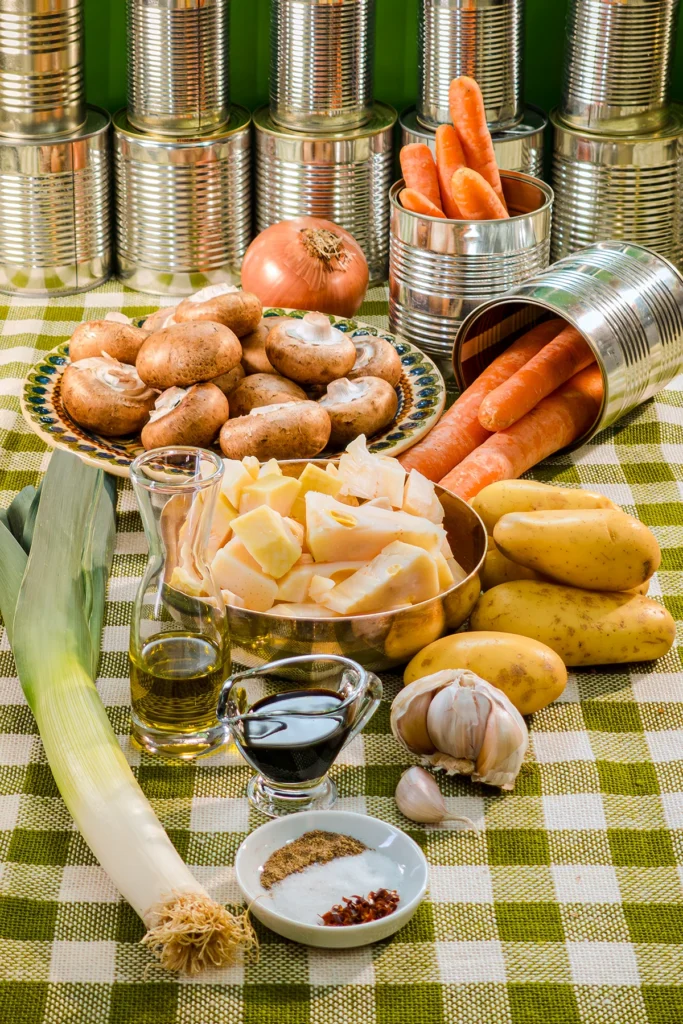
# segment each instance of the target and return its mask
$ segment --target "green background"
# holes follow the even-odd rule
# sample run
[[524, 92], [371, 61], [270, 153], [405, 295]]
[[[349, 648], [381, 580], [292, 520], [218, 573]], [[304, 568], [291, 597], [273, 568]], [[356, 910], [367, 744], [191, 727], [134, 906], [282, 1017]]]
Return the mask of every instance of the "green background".
[[[377, 0], [376, 98], [393, 103], [399, 110], [415, 102], [417, 77], [417, 20], [418, 0]], [[124, 104], [126, 95], [125, 0], [86, 0], [86, 52], [88, 99], [113, 111]], [[231, 87], [233, 100], [251, 108], [267, 99], [269, 46], [269, 0], [231, 0]], [[547, 110], [560, 100], [565, 15], [569, 0], [527, 0], [526, 100]], [[681, 31], [678, 40], [673, 96], [683, 100], [683, 35]]]

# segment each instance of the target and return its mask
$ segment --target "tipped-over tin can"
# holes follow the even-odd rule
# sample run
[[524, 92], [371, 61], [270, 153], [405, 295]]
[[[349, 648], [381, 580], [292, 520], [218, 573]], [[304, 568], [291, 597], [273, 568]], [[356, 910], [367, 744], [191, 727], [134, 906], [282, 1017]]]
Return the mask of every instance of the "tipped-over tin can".
[[87, 115], [85, 97], [83, 59], [83, 0], [6, 0], [0, 4], [0, 134], [18, 137], [27, 137], [72, 133], [83, 127]]
[[373, 79], [375, 0], [271, 0], [270, 114], [276, 123], [294, 130], [332, 132], [358, 127], [368, 122], [373, 114]]
[[[548, 121], [544, 113], [536, 107], [527, 106], [519, 123], [506, 131], [492, 133], [493, 144], [499, 169], [516, 171], [538, 178], [543, 178], [544, 136]], [[408, 108], [400, 117], [402, 145], [419, 142], [427, 144], [434, 154], [436, 150], [435, 131], [422, 125], [418, 118], [416, 108]]]
[[646, 248], [624, 241], [607, 241], [581, 250], [471, 313], [458, 331], [453, 359], [456, 378], [460, 389], [470, 385], [496, 356], [522, 334], [543, 320], [560, 317], [580, 331], [592, 350], [602, 374], [604, 395], [601, 411], [587, 433], [570, 447], [577, 448], [660, 391], [683, 369], [683, 276], [670, 262]]
[[128, 0], [128, 119], [133, 126], [150, 133], [175, 136], [191, 136], [211, 133], [227, 123], [229, 116], [229, 0]]
[[567, 22], [567, 50], [565, 58], [565, 76], [561, 111], [563, 119], [572, 125], [589, 131], [628, 135], [657, 130], [665, 125], [679, 0], [570, 0]]
[[94, 287], [108, 278], [111, 266], [112, 232], [110, 201], [110, 166], [109, 115], [99, 108], [88, 107], [86, 125], [68, 137], [21, 140], [0, 137], [0, 291], [29, 296], [53, 296], [70, 294]]
[[481, 87], [490, 131], [504, 130], [519, 122], [523, 113], [523, 56], [524, 0], [420, 0], [420, 11], [418, 44], [419, 78], [417, 111], [419, 119], [426, 125], [435, 128], [450, 121], [448, 94], [451, 79], [464, 75], [475, 78]]
[[679, 266], [683, 264], [683, 106], [672, 104], [668, 125], [659, 132], [629, 137], [590, 134], [567, 126], [557, 114], [551, 114], [554, 131], [554, 146], [552, 180], [555, 197], [552, 246], [552, 259], [556, 260], [595, 242], [608, 238], [628, 240], [653, 249]]
[[217, 282], [237, 283], [242, 260], [251, 237], [251, 169], [250, 116], [245, 109], [233, 105], [229, 124], [212, 135], [189, 139], [158, 138], [141, 132], [132, 126], [124, 109], [114, 116], [114, 149], [116, 186], [118, 275], [126, 284], [139, 291], [181, 296], [188, 294], [207, 284]]
[[334, 222], [351, 233], [362, 248], [368, 262], [371, 282], [385, 281], [388, 261], [389, 189], [392, 178], [392, 139], [397, 113], [387, 104], [375, 103], [372, 120], [366, 125], [351, 131], [327, 134], [294, 132], [276, 125], [265, 107], [254, 112], [256, 147], [255, 199], [257, 231], [263, 230], [274, 223], [304, 215], [323, 218]]
[[389, 312], [391, 329], [433, 356], [450, 359], [460, 323], [480, 304], [503, 293], [548, 266], [553, 195], [551, 189], [539, 180], [517, 173], [501, 172], [501, 179], [510, 214], [509, 219], [490, 221], [461, 221], [440, 219], [414, 213], [403, 208], [398, 200], [405, 183], [401, 180], [391, 188], [391, 233], [390, 237]]

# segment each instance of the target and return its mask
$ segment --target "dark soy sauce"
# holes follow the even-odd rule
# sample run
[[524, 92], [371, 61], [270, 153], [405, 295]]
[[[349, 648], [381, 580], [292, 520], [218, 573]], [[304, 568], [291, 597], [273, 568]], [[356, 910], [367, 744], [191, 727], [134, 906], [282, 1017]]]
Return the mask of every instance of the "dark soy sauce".
[[315, 712], [319, 715], [339, 707], [344, 699], [338, 694], [323, 688], [288, 692], [263, 698], [252, 705], [250, 712], [270, 712], [267, 720], [247, 719], [243, 722], [243, 740], [245, 751], [253, 765], [269, 780], [280, 783], [301, 783], [319, 779], [325, 775], [341, 749], [351, 728], [353, 716], [351, 708], [342, 709], [338, 714], [303, 717], [287, 715], [288, 710]]

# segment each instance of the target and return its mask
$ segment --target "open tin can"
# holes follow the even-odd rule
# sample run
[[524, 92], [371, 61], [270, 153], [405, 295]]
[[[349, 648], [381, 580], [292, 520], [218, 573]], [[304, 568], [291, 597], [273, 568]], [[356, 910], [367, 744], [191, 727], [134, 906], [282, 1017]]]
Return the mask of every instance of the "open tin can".
[[608, 241], [583, 249], [470, 313], [457, 334], [453, 357], [456, 379], [461, 390], [470, 385], [495, 358], [523, 333], [544, 320], [560, 317], [580, 331], [592, 350], [603, 377], [604, 395], [601, 411], [588, 432], [571, 446], [576, 449], [664, 388], [683, 368], [683, 276], [670, 262], [650, 250], [625, 241]]

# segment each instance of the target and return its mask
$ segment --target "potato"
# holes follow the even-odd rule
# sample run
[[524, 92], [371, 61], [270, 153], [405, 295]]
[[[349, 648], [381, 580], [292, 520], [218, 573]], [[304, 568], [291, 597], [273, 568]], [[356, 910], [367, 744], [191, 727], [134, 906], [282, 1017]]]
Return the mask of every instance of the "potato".
[[506, 513], [494, 527], [494, 541], [504, 556], [557, 582], [596, 591], [625, 591], [639, 586], [651, 577], [660, 564], [661, 554], [656, 538], [643, 523], [621, 511], [607, 509], [561, 510]]
[[445, 637], [432, 643], [413, 658], [406, 668], [403, 679], [406, 684], [438, 671], [452, 669], [469, 669], [503, 691], [522, 714], [530, 714], [550, 704], [563, 692], [567, 681], [566, 667], [557, 653], [544, 644], [528, 637], [502, 632], [486, 631], [463, 633]]
[[482, 596], [472, 614], [470, 622], [472, 630], [493, 630], [524, 635], [545, 644], [556, 652], [568, 666], [605, 665], [651, 660], [664, 656], [674, 643], [676, 630], [673, 618], [663, 606], [645, 596], [616, 593], [602, 593], [538, 581], [516, 581], [497, 586]]
[[611, 500], [600, 494], [580, 489], [565, 488], [527, 480], [507, 480], [491, 484], [484, 488], [470, 503], [473, 509], [480, 515], [489, 534], [493, 534], [493, 528], [500, 517], [509, 512], [524, 512], [559, 509], [591, 509], [600, 508], [619, 509]]
[[520, 579], [541, 579], [540, 575], [534, 571], [516, 563], [506, 557], [497, 547], [493, 538], [489, 536], [487, 553], [481, 573], [481, 580], [482, 590], [486, 591], [502, 583]]

